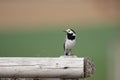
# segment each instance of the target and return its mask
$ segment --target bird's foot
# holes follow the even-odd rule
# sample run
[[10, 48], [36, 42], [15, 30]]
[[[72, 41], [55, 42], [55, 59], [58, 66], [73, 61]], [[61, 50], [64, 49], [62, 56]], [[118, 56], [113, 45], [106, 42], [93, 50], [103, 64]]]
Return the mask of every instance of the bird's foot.
[[70, 55], [63, 55], [59, 57], [66, 58], [76, 58], [77, 56], [72, 54]]

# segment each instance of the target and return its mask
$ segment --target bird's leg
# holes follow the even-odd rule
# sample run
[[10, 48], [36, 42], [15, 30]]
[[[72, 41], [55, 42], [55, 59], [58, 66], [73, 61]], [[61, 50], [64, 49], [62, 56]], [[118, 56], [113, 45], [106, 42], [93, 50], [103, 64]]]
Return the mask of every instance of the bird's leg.
[[69, 51], [69, 56], [73, 55], [72, 54], [71, 48]]
[[69, 54], [69, 53], [68, 49], [65, 49], [64, 53], [67, 57]]
[[65, 53], [66, 56], [68, 56], [68, 53]]

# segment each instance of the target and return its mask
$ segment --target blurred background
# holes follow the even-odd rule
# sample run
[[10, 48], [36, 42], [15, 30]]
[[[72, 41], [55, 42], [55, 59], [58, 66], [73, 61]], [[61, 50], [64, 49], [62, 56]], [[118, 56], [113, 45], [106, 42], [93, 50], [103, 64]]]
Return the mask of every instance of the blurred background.
[[63, 55], [63, 44], [65, 36], [65, 33], [62, 31], [68, 28], [71, 28], [75, 30], [77, 34], [77, 41], [76, 45], [73, 50], [74, 54], [80, 57], [91, 57], [96, 66], [96, 70], [93, 76], [89, 78], [86, 79], [89, 80], [119, 80], [120, 78], [120, 68], [119, 70], [120, 64], [119, 62], [120, 58], [120, 1], [118, 0], [0, 0], [0, 57], [58, 57], [62, 55]]

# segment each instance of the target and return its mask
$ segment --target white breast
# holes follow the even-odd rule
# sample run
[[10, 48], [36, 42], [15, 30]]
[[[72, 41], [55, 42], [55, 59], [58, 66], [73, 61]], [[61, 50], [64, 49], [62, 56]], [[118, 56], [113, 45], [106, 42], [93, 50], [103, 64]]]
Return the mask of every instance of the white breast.
[[72, 49], [76, 42], [76, 40], [69, 40], [67, 39], [65, 43], [65, 49]]

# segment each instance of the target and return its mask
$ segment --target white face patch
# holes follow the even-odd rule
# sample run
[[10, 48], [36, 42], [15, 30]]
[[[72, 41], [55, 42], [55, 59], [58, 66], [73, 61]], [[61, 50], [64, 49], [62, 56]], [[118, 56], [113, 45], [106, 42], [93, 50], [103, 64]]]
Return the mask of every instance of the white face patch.
[[77, 35], [73, 33], [73, 36], [75, 36]]
[[66, 32], [72, 34], [70, 33], [75, 33], [69, 29], [67, 29]]

